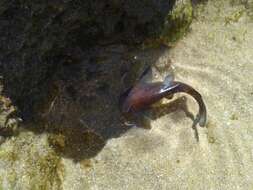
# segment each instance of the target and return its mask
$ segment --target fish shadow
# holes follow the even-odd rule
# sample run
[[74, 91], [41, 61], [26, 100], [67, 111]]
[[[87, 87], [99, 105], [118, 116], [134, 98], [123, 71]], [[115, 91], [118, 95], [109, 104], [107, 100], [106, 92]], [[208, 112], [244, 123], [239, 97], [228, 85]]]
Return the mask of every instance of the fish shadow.
[[187, 98], [184, 96], [183, 96], [164, 104], [160, 104], [159, 106], [151, 107], [153, 108], [149, 110], [148, 116], [151, 120], [155, 120], [160, 118], [166, 115], [168, 115], [171, 114], [171, 118], [173, 120], [176, 122], [180, 119], [181, 115], [177, 114], [172, 114], [170, 113], [177, 113], [178, 111], [182, 111], [184, 112], [186, 117], [191, 119], [192, 120], [192, 124], [191, 126], [194, 131], [194, 136], [195, 134], [196, 141], [199, 141], [199, 136], [197, 128], [197, 125], [198, 123], [194, 115], [189, 109], [187, 105]]

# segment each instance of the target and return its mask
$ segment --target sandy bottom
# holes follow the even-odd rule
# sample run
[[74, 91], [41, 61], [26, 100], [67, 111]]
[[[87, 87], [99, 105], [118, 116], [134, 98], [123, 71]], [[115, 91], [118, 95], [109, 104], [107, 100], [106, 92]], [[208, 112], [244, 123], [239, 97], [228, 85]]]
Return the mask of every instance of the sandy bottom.
[[[247, 16], [244, 6], [239, 4], [232, 6], [226, 1], [218, 2], [214, 1], [206, 4], [191, 26], [191, 31], [171, 49], [165, 52], [157, 61], [156, 66], [166, 73], [164, 69], [168, 65], [173, 67], [176, 76], [176, 80], [184, 82], [193, 86], [201, 93], [207, 106], [208, 114], [208, 123], [206, 128], [198, 128], [199, 143], [196, 139], [196, 132], [191, 128], [192, 119], [185, 114], [186, 106], [191, 113], [196, 114], [197, 106], [193, 99], [183, 94], [177, 96], [179, 104], [185, 105], [152, 121], [152, 129], [148, 130], [134, 127], [118, 138], [110, 139], [98, 155], [89, 160], [76, 163], [70, 159], [62, 158], [61, 163], [64, 168], [64, 175], [56, 179], [62, 182], [60, 188], [53, 185], [52, 189], [78, 190], [83, 189], [101, 190], [110, 189], [231, 189], [253, 189], [253, 80], [253, 22], [252, 17]], [[10, 180], [3, 177], [2, 182], [9, 189], [30, 189], [30, 185], [24, 186], [29, 180], [26, 176], [26, 170], [22, 162], [14, 165], [6, 165], [6, 162], [0, 162], [0, 175], [3, 176], [8, 173], [7, 168], [19, 169], [22, 176], [14, 176], [12, 180], [17, 182], [12, 188], [6, 181]], [[30, 138], [34, 140], [31, 146], [40, 148], [47, 145], [45, 134], [34, 136], [30, 132], [21, 134], [21, 138]], [[240, 10], [244, 11], [237, 21], [230, 18]], [[42, 151], [38, 156], [45, 156]], [[163, 78], [158, 74], [158, 80]], [[38, 174], [34, 174], [38, 179]]]
[[[253, 85], [253, 22], [245, 14], [236, 22], [226, 24], [225, 19], [244, 8], [240, 5], [232, 7], [225, 3], [218, 3], [221, 8], [221, 12], [210, 2], [203, 13], [207, 15], [194, 21], [191, 32], [172, 49], [164, 53], [156, 63], [161, 69], [167, 64], [171, 64], [175, 71], [176, 79], [192, 85], [202, 94], [208, 108], [208, 121], [207, 128], [198, 128], [199, 142], [196, 141], [194, 130], [191, 128], [192, 120], [186, 116], [184, 110], [177, 110], [161, 117], [152, 122], [152, 130], [146, 130], [134, 128], [123, 136], [109, 141], [104, 149], [94, 159], [93, 168], [85, 173], [82, 180], [87, 180], [91, 189], [231, 189], [253, 189]], [[196, 104], [191, 98], [187, 97], [188, 108], [192, 113], [196, 113]], [[70, 188], [71, 184], [67, 179], [64, 183], [66, 189]]]

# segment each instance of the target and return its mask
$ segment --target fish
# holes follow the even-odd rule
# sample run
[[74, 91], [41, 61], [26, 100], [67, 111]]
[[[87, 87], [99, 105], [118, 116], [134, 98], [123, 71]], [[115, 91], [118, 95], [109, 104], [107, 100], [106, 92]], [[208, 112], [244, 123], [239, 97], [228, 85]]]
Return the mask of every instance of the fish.
[[195, 99], [199, 106], [199, 110], [195, 120], [195, 123], [202, 127], [206, 126], [207, 118], [207, 114], [206, 107], [201, 94], [189, 85], [182, 82], [176, 81], [174, 79], [174, 75], [170, 74], [165, 77], [164, 81], [156, 82], [143, 82], [142, 78], [147, 74], [150, 69], [151, 68], [147, 68], [143, 73], [138, 82], [133, 86], [132, 86], [120, 95], [119, 104], [120, 102], [120, 109], [123, 115], [136, 114], [141, 112], [150, 108], [150, 106], [154, 104], [164, 98], [168, 98], [168, 99], [172, 98], [175, 93], [185, 93], [191, 96]]

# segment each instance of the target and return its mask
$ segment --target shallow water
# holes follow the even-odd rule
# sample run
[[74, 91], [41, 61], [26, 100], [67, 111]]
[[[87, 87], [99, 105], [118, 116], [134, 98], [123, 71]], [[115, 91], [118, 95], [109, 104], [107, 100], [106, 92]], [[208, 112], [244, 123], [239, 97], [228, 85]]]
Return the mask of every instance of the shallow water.
[[[56, 155], [48, 141], [48, 133], [35, 134], [31, 131], [24, 130], [18, 137], [13, 137], [1, 146], [0, 153], [1, 160], [0, 165], [0, 173], [2, 184], [7, 189], [40, 189], [44, 188], [57, 189], [175, 189], [253, 189], [253, 81], [253, 21], [242, 4], [231, 5], [228, 1], [210, 1], [205, 5], [192, 23], [190, 32], [181, 40], [171, 48], [158, 52], [148, 53], [151, 58], [159, 54], [153, 70], [153, 80], [162, 80], [172, 67], [177, 80], [189, 84], [198, 90], [202, 95], [207, 107], [208, 115], [208, 122], [206, 128], [197, 127], [197, 131], [191, 128], [193, 122], [191, 116], [197, 114], [197, 104], [191, 97], [184, 94], [178, 94], [172, 100], [163, 102], [164, 107], [152, 112], [155, 119], [151, 123], [152, 128], [148, 130], [140, 128], [133, 128], [126, 130], [119, 136], [112, 136], [99, 150], [92, 158], [75, 161], [67, 156], [63, 157]], [[243, 9], [243, 14], [235, 23], [231, 16]], [[49, 176], [51, 184], [39, 187], [37, 181], [46, 184]], [[149, 57], [144, 54], [136, 57], [141, 59]], [[115, 126], [118, 122], [111, 122]], [[71, 149], [75, 149], [74, 145]]]
[[[147, 130], [133, 128], [120, 138], [110, 140], [105, 147], [94, 160], [98, 161], [88, 173], [94, 177], [89, 184], [95, 189], [226, 189], [253, 189], [252, 179], [253, 175], [253, 125], [253, 93], [253, 22], [245, 14], [235, 23], [225, 24], [225, 18], [244, 7], [238, 5], [233, 7], [225, 3], [218, 3], [222, 10], [219, 12], [211, 1], [207, 6], [206, 10], [209, 14], [204, 17], [194, 21], [191, 32], [171, 49], [165, 52], [158, 60], [156, 65], [162, 69], [166, 64], [171, 64], [175, 71], [176, 79], [192, 85], [201, 93], [207, 105], [208, 113], [208, 124], [206, 129], [198, 128], [199, 142], [196, 142], [195, 133], [191, 126], [192, 120], [185, 115], [184, 111], [179, 109], [161, 117], [152, 122], [152, 130]], [[196, 103], [187, 95], [187, 104], [192, 113], [196, 113]], [[219, 18], [215, 15], [219, 13]]]

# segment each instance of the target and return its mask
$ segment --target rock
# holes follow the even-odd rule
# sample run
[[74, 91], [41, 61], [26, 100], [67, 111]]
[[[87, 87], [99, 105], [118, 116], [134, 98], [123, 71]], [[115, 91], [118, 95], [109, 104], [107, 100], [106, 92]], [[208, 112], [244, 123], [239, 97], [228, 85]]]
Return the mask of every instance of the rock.
[[67, 55], [74, 49], [87, 49], [95, 45], [100, 41], [117, 40], [133, 43], [139, 42], [146, 37], [160, 31], [165, 17], [172, 8], [176, 0], [142, 0], [138, 1], [128, 0], [108, 0], [110, 1], [90, 0], [76, 1], [72, 0], [64, 1], [36, 2], [29, 0], [27, 1], [2, 1], [0, 7], [0, 47], [1, 51], [0, 60], [0, 72], [4, 77], [5, 93], [18, 107], [23, 118], [31, 120], [41, 108], [48, 100], [52, 82], [56, 77], [58, 72], [63, 70], [62, 68], [68, 58], [71, 62], [78, 63], [80, 60], [73, 55]]
[[10, 99], [0, 95], [0, 145], [4, 138], [12, 135], [16, 132], [18, 125], [18, 123], [22, 120], [16, 116], [16, 109], [12, 104], [10, 100]]
[[167, 43], [172, 43], [177, 41], [178, 40], [188, 32], [191, 23], [193, 18], [193, 5], [194, 5], [191, 0], [177, 0], [173, 10], [169, 13], [164, 26], [163, 30], [162, 30], [160, 38]]

